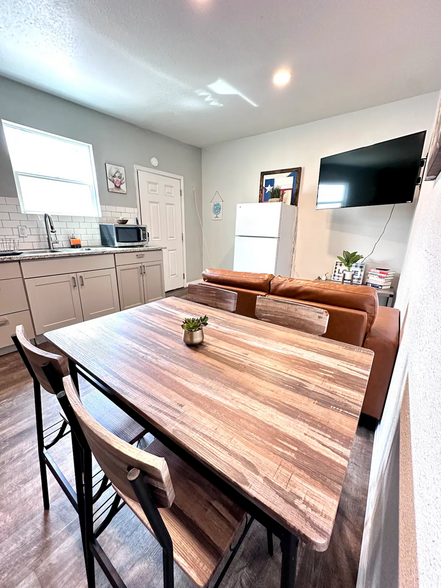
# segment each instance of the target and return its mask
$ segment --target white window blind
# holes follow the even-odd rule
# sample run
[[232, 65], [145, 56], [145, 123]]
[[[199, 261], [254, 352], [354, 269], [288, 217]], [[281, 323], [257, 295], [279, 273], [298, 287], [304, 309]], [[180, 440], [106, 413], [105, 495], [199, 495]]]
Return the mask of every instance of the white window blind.
[[85, 216], [101, 216], [93, 156], [92, 145], [2, 120], [3, 127], [16, 183], [22, 213], [41, 214], [46, 212], [51, 214]]

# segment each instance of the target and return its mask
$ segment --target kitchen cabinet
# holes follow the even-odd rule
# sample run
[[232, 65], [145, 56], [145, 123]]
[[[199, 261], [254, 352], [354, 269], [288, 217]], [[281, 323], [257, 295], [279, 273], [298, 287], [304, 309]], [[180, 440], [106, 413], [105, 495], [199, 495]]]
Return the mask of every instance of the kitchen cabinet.
[[105, 269], [85, 272], [78, 274], [78, 281], [83, 317], [85, 321], [116, 312], [120, 310], [115, 269]]
[[15, 332], [16, 326], [23, 324], [27, 334], [31, 339], [35, 336], [30, 314], [28, 307], [28, 303], [19, 264], [18, 262], [9, 262], [0, 265], [0, 351], [9, 348], [13, 345], [11, 337]]
[[112, 267], [106, 269], [26, 279], [25, 282], [36, 333], [38, 335], [42, 334], [47, 331], [56, 329], [115, 312], [119, 310], [119, 303], [115, 271]]
[[28, 279], [25, 282], [36, 334], [39, 335], [47, 331], [68, 326], [82, 321], [83, 319], [77, 274], [61, 274], [63, 275], [50, 276]]
[[121, 310], [124, 310], [144, 304], [145, 300], [144, 293], [144, 280], [142, 264], [139, 263], [135, 264], [125, 265], [117, 267], [117, 275], [119, 290]]
[[[154, 252], [155, 255], [149, 256], [145, 254], [116, 254], [118, 284], [121, 306], [121, 310], [124, 310], [160, 299], [165, 297], [164, 284], [162, 251]], [[131, 263], [139, 258], [134, 256], [139, 256], [146, 257], [145, 261], [135, 263]]]

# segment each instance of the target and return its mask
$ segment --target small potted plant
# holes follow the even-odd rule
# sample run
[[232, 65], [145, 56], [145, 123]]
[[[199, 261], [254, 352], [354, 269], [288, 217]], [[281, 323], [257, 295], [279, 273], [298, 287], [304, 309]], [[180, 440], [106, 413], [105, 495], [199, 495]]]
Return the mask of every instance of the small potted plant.
[[185, 318], [182, 324], [183, 334], [183, 340], [185, 344], [190, 345], [197, 345], [203, 342], [204, 336], [203, 327], [208, 325], [208, 316], [207, 315], [197, 318]]
[[279, 202], [281, 201], [283, 196], [281, 188], [278, 186], [274, 186], [270, 193], [269, 203], [270, 202]]
[[352, 270], [352, 266], [363, 258], [363, 255], [361, 255], [356, 252], [351, 253], [347, 251], [343, 251], [343, 256], [337, 256], [340, 262], [344, 265], [347, 270], [343, 272], [342, 284], [345, 280], [349, 280], [351, 284], [353, 281], [354, 273]]

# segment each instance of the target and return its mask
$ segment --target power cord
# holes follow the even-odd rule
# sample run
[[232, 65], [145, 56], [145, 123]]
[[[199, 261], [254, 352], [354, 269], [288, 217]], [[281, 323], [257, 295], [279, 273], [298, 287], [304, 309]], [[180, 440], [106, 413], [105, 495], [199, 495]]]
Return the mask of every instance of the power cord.
[[363, 259], [361, 263], [365, 262], [374, 252], [376, 248], [376, 247], [384, 234], [393, 214], [396, 204], [394, 204], [391, 210], [390, 214], [381, 234], [375, 243], [373, 248], [371, 252]]
[[208, 251], [208, 247], [206, 242], [204, 230], [200, 214], [198, 209], [196, 195], [196, 190], [197, 189], [193, 188], [193, 192], [195, 204], [195, 206], [198, 218], [201, 229], [203, 244], [205, 248], [206, 253], [210, 268], [214, 266], [213, 265]]

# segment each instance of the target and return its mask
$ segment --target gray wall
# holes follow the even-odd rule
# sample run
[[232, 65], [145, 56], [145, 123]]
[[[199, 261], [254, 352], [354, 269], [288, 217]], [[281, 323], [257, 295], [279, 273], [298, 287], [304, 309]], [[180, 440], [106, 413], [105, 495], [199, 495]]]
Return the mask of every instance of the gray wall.
[[[201, 232], [196, 210], [193, 189], [195, 189], [198, 209], [202, 211], [201, 190], [201, 149], [185, 144], [156, 133], [146, 130], [48, 94], [0, 77], [0, 118], [92, 144], [96, 168], [100, 201], [103, 205], [137, 207], [136, 198], [134, 168], [135, 164], [151, 167], [150, 160], [154, 155], [159, 161], [158, 169], [184, 176], [187, 271], [187, 277], [189, 281], [200, 278], [202, 267], [202, 245]], [[16, 197], [16, 189], [2, 130], [0, 130], [0, 197]], [[127, 178], [127, 195], [108, 193], [107, 188], [104, 162], [117, 164], [125, 166]]]

